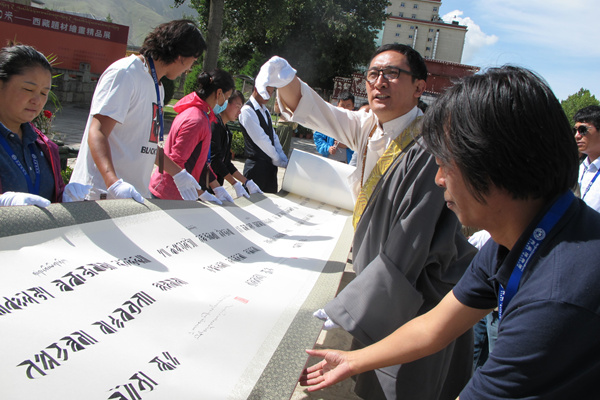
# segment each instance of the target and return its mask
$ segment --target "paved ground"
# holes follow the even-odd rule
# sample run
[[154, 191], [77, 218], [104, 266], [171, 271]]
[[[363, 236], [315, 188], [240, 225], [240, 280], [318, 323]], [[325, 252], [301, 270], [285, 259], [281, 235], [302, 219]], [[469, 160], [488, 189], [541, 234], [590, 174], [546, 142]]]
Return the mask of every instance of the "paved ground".
[[[89, 107], [76, 105], [64, 104], [62, 109], [56, 114], [53, 126], [59, 137], [67, 146], [78, 149], [81, 141], [88, 117]], [[353, 394], [354, 382], [350, 379], [333, 387], [314, 393], [309, 393], [298, 385], [290, 400], [354, 400], [359, 398]], [[348, 333], [340, 329], [335, 329], [331, 331], [322, 331], [314, 348], [333, 348], [345, 350], [350, 348], [351, 337]], [[312, 139], [304, 139], [293, 137], [291, 147], [308, 152], [316, 154], [315, 146]], [[340, 290], [355, 277], [351, 263], [347, 263], [341, 282]], [[280, 188], [285, 170], [279, 167], [278, 179]], [[234, 160], [234, 163], [239, 170], [243, 170], [243, 160]], [[231, 195], [236, 194], [229, 184], [225, 185]], [[71, 158], [68, 165], [73, 166], [77, 160]], [[309, 360], [308, 364], [314, 364], [316, 360]], [[164, 128], [168, 133], [169, 125]]]

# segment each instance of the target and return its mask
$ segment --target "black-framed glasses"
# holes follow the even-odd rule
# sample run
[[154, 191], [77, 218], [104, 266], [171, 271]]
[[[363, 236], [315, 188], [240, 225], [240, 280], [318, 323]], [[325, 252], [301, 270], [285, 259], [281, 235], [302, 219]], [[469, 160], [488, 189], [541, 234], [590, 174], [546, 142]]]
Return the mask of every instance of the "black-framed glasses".
[[578, 132], [581, 136], [585, 136], [588, 132], [588, 127], [585, 125], [580, 125], [577, 127], [572, 127], [573, 133], [575, 136]]
[[383, 75], [384, 79], [389, 80], [393, 80], [398, 78], [401, 73], [405, 73], [411, 76], [415, 76], [412, 72], [396, 67], [386, 67], [381, 69], [377, 68], [371, 68], [365, 72], [365, 79], [371, 84], [375, 84], [380, 75]]

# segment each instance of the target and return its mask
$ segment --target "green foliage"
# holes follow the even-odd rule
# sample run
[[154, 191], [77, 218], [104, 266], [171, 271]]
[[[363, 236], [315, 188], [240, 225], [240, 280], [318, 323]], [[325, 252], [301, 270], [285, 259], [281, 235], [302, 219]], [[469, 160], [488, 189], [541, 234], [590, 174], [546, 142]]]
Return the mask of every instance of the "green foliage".
[[71, 167], [67, 166], [66, 169], [62, 170], [61, 173], [62, 178], [65, 185], [69, 183], [73, 170]]
[[579, 110], [585, 107], [592, 105], [600, 105], [600, 101], [593, 96], [588, 89], [581, 88], [578, 92], [570, 96], [565, 100], [561, 101], [561, 105], [570, 123], [572, 123], [574, 114]]
[[243, 135], [241, 131], [237, 130], [231, 129], [232, 127], [233, 126], [229, 125], [233, 135], [232, 136], [232, 140], [231, 149], [234, 153], [236, 157], [241, 158], [239, 157], [244, 157], [245, 153], [245, 143]]
[[164, 104], [168, 104], [170, 102], [173, 97], [175, 89], [174, 81], [169, 79], [165, 77], [163, 77], [162, 79], [161, 77], [161, 82], [164, 88]]
[[[255, 64], [276, 54], [286, 58], [308, 84], [331, 90], [334, 76], [348, 76], [362, 65], [366, 64], [375, 48], [374, 40], [386, 17], [385, 8], [389, 4], [387, 0], [285, 0], [227, 0], [225, 10], [221, 48], [221, 65], [224, 69], [254, 76], [258, 70]], [[191, 4], [198, 12], [201, 26], [207, 25], [210, 8], [210, 0], [192, 0]], [[175, 0], [176, 5], [184, 0]]]
[[184, 95], [186, 95], [196, 90], [196, 83], [198, 75], [202, 72], [202, 63], [198, 63], [193, 66], [193, 67], [189, 73], [187, 74], [186, 79], [184, 85]]
[[253, 53], [251, 58], [246, 64], [246, 65], [239, 70], [239, 74], [248, 76], [254, 78], [258, 73], [261, 67], [267, 60], [263, 55], [258, 52]]

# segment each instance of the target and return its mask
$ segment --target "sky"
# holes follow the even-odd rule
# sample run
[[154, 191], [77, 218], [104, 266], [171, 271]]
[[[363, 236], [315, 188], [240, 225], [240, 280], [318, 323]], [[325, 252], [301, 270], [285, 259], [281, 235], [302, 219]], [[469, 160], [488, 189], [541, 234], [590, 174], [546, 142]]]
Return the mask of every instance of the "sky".
[[600, 100], [600, 0], [442, 0], [439, 14], [445, 22], [456, 20], [468, 28], [465, 40], [462, 63], [485, 68], [510, 64], [528, 68], [539, 74], [548, 82], [558, 99], [563, 100], [585, 87]]

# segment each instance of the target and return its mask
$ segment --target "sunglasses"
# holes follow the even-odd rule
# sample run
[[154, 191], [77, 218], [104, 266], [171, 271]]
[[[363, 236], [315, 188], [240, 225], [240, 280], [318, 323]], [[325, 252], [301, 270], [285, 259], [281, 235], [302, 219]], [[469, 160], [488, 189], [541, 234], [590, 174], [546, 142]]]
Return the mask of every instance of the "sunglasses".
[[572, 128], [573, 132], [574, 135], [578, 133], [582, 136], [585, 136], [588, 132], [588, 127], [585, 125], [579, 125], [578, 127], [574, 127]]

